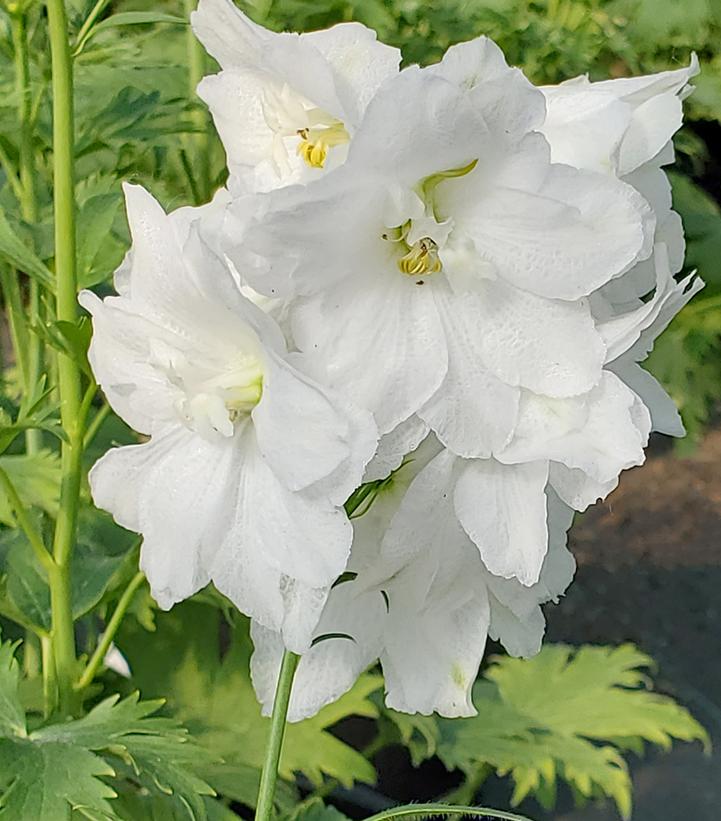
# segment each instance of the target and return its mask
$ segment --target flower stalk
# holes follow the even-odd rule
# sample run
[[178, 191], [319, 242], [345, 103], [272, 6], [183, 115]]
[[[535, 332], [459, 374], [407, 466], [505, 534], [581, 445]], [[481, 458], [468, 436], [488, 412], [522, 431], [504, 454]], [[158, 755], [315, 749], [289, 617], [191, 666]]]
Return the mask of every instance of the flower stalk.
[[273, 804], [278, 776], [279, 765], [293, 680], [296, 671], [300, 656], [289, 651], [285, 651], [281, 664], [273, 707], [271, 721], [270, 733], [266, 749], [266, 754], [261, 776], [255, 817], [255, 821], [269, 821], [273, 814]]
[[[77, 363], [69, 356], [61, 352], [58, 356], [58, 384], [62, 425], [68, 438], [62, 447], [62, 475], [59, 512], [54, 535], [53, 552], [55, 567], [49, 578], [52, 614], [52, 639], [57, 685], [59, 711], [64, 714], [72, 713], [75, 702], [73, 683], [76, 664], [76, 652], [70, 592], [70, 565], [75, 537], [81, 479], [83, 431], [80, 374]], [[47, 0], [47, 8], [52, 67], [56, 292], [56, 318], [60, 321], [75, 322], [77, 316], [76, 237], [74, 183], [74, 126], [73, 73], [68, 37], [66, 9], [63, 0]]]

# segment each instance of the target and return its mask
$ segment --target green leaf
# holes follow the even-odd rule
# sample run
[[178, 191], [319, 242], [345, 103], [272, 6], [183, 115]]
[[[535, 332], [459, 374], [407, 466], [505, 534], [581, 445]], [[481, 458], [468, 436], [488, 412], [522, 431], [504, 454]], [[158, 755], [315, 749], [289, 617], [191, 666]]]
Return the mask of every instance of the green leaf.
[[188, 22], [185, 18], [165, 13], [155, 12], [125, 12], [112, 15], [99, 23], [93, 28], [94, 34], [111, 28], [128, 25], [144, 25], [162, 23], [186, 26]]
[[[140, 702], [137, 693], [121, 701], [115, 695], [102, 702], [82, 719], [44, 726], [28, 734], [13, 686], [16, 690], [17, 668], [7, 667], [7, 649], [5, 645], [0, 652], [0, 707], [2, 711], [0, 749], [0, 814], [12, 821], [56, 821], [67, 818], [69, 807], [88, 818], [118, 819], [113, 801], [117, 793], [107, 780], [121, 779], [138, 784], [150, 794], [178, 801], [186, 810], [186, 819], [206, 819], [204, 796], [214, 795], [213, 791], [197, 773], [197, 769], [207, 764], [211, 757], [191, 741], [186, 730], [171, 719], [154, 715], [163, 702]], [[1, 706], [7, 700], [11, 706]]]
[[78, 288], [89, 288], [105, 280], [119, 264], [123, 256], [124, 246], [111, 235], [111, 230], [120, 206], [122, 199], [118, 192], [91, 196], [78, 211]]
[[[250, 643], [245, 619], [238, 617], [236, 626], [230, 633], [228, 651], [221, 657], [219, 640], [222, 617], [217, 608], [186, 602], [169, 613], [157, 614], [157, 631], [150, 635], [132, 622], [125, 623], [116, 642], [128, 661], [136, 683], [145, 694], [166, 696], [172, 713], [189, 726], [201, 743], [221, 756], [229, 767], [245, 766], [258, 772], [262, 765], [270, 721], [261, 715], [249, 675]], [[327, 731], [341, 719], [350, 715], [376, 717], [379, 712], [368, 696], [382, 685], [379, 677], [368, 675], [361, 677], [355, 688], [311, 719], [288, 725], [280, 771], [283, 778], [292, 779], [295, 772], [301, 771], [316, 784], [322, 783], [325, 774], [349, 786], [356, 780], [371, 782], [375, 780], [375, 769], [361, 754]]]
[[33, 330], [51, 347], [73, 359], [76, 363], [88, 376], [92, 378], [92, 373], [88, 362], [87, 355], [92, 333], [92, 326], [90, 320], [87, 316], [81, 316], [73, 322], [64, 320], [56, 321], [50, 321], [32, 326]]
[[[0, 468], [6, 472], [21, 500], [28, 507], [37, 507], [53, 516], [57, 513], [59, 496], [61, 470], [59, 457], [54, 451], [42, 450], [32, 454], [0, 455]], [[14, 511], [6, 494], [0, 488], [0, 522], [11, 527], [16, 526]]]
[[557, 780], [565, 780], [582, 798], [612, 797], [625, 819], [631, 813], [631, 784], [621, 751], [648, 741], [668, 749], [673, 739], [709, 741], [706, 733], [687, 711], [671, 699], [648, 691], [647, 671], [652, 660], [629, 644], [616, 648], [584, 646], [577, 651], [562, 645], [548, 645], [532, 660], [504, 658], [495, 661], [473, 691], [478, 717], [457, 721], [439, 720], [441, 736], [437, 753], [447, 767], [463, 769], [470, 776], [488, 763], [500, 774], [510, 774], [515, 782], [514, 805], [532, 793], [547, 807], [554, 805]]
[[187, 26], [188, 22], [185, 18], [158, 12], [120, 12], [112, 15], [93, 26], [76, 46], [74, 50], [74, 56], [77, 57], [91, 39], [101, 32], [128, 25], [144, 25], [161, 23]]
[[[76, 548], [73, 553], [71, 583], [73, 618], [78, 619], [95, 607], [101, 600], [126, 560], [126, 554], [135, 541], [135, 537], [114, 525], [99, 529], [97, 522], [102, 516], [83, 511], [80, 516]], [[48, 633], [51, 625], [50, 593], [45, 572], [37, 560], [21, 530], [3, 531], [0, 537], [0, 568], [4, 575], [4, 584], [0, 591], [0, 612], [26, 627]], [[38, 519], [37, 527], [41, 530], [41, 523]]]
[[116, 794], [101, 778], [114, 775], [114, 771], [103, 759], [87, 750], [66, 743], [34, 743], [31, 739], [3, 738], [0, 743], [0, 814], [9, 821], [56, 821], [67, 818], [69, 809], [87, 809], [100, 813], [102, 818], [116, 818], [108, 801]]
[[24, 273], [35, 278], [48, 290], [54, 291], [54, 277], [48, 268], [36, 254], [19, 236], [8, 220], [2, 208], [0, 208], [0, 258], [4, 257], [6, 261]]
[[299, 804], [290, 812], [284, 816], [283, 821], [348, 821], [348, 817], [332, 806], [326, 806], [320, 798], [315, 797], [307, 800]]
[[20, 737], [26, 734], [25, 717], [19, 697], [20, 670], [15, 655], [17, 643], [3, 642], [0, 646], [0, 736], [14, 735]]
[[423, 762], [433, 757], [436, 753], [438, 744], [440, 740], [440, 732], [435, 715], [426, 716], [419, 714], [411, 714], [401, 713], [389, 708], [382, 708], [382, 715], [391, 721], [399, 734], [401, 743], [406, 747], [410, 754], [413, 765], [417, 767]]

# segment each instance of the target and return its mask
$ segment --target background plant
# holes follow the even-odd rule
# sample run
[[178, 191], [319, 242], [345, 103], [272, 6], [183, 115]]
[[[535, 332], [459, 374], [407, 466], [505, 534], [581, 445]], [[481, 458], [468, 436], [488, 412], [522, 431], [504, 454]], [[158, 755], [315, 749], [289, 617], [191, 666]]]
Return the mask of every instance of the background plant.
[[[129, 243], [119, 194], [121, 180], [141, 181], [170, 208], [205, 202], [225, 179], [223, 153], [193, 89], [210, 65], [185, 23], [193, 3], [173, 0], [153, 3], [80, 0], [44, 4], [35, 0], [5, 0], [0, 11], [0, 281], [7, 320], [2, 329], [2, 395], [0, 399], [0, 620], [4, 641], [0, 650], [0, 815], [10, 819], [117, 818], [232, 818], [255, 801], [268, 721], [261, 717], [248, 677], [248, 623], [211, 588], [169, 614], [157, 614], [137, 565], [138, 540], [90, 505], [86, 469], [110, 444], [132, 442], [132, 435], [103, 403], [86, 364], [89, 323], [78, 315], [74, 295], [80, 287], [106, 288]], [[489, 772], [510, 776], [516, 802], [531, 794], [552, 807], [559, 781], [569, 783], [580, 801], [609, 795], [625, 816], [631, 811], [630, 782], [623, 754], [641, 751], [645, 742], [667, 747], [673, 739], [705, 739], [705, 733], [681, 707], [647, 689], [650, 660], [632, 648], [548, 648], [532, 663], [493, 658], [475, 692], [479, 718], [453, 721], [399, 715], [380, 706], [381, 677], [370, 671], [342, 700], [288, 730], [277, 810], [289, 818], [340, 815], [322, 802], [339, 787], [375, 781], [374, 754], [391, 743], [407, 746], [416, 764], [435, 756], [465, 779], [451, 798], [469, 803]], [[271, 27], [304, 30], [356, 18], [378, 30], [380, 38], [402, 48], [407, 62], [433, 62], [452, 43], [486, 32], [537, 82], [554, 82], [589, 69], [594, 78], [666, 69], [698, 51], [705, 68], [689, 106], [689, 123], [678, 140], [680, 160], [673, 190], [689, 236], [688, 266], [698, 267], [709, 284], [703, 294], [681, 313], [654, 353], [649, 365], [679, 401], [688, 427], [698, 437], [721, 393], [721, 209], [712, 194], [719, 172], [711, 151], [721, 117], [721, 5], [714, 1], [679, 5], [669, 0], [584, 0], [440, 2], [361, 0], [354, 2], [281, 0], [247, 5], [254, 18]], [[372, 722], [372, 742], [360, 752], [330, 731], [350, 714]], [[106, 653], [116, 645], [131, 665], [129, 680], [105, 666]], [[70, 118], [69, 71], [74, 77], [74, 116]]]

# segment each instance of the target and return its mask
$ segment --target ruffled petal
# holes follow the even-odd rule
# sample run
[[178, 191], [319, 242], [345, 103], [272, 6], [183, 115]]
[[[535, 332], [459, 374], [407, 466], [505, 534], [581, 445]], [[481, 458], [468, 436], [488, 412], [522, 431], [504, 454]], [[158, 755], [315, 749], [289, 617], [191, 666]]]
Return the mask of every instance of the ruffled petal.
[[466, 328], [475, 328], [475, 346], [486, 368], [507, 385], [523, 387], [546, 395], [558, 397], [579, 395], [598, 383], [605, 354], [605, 347], [595, 327], [586, 301], [572, 302], [544, 299], [495, 280], [481, 283], [476, 294], [464, 295], [461, 308], [467, 317]]
[[331, 584], [345, 569], [352, 538], [352, 528], [342, 509], [301, 492], [292, 492], [282, 485], [261, 454], [252, 427], [248, 424], [237, 446], [242, 455], [238, 481], [238, 492], [210, 571], [215, 585], [232, 600], [240, 610], [270, 629], [282, 632], [285, 645], [298, 653], [307, 649]]
[[377, 452], [367, 466], [363, 481], [369, 482], [385, 478], [400, 467], [405, 457], [417, 448], [429, 432], [429, 427], [419, 416], [413, 415], [379, 439]]
[[439, 386], [447, 367], [447, 354], [444, 333], [430, 289], [416, 287], [414, 283], [399, 276], [381, 282], [345, 284], [320, 297], [307, 300], [296, 308], [292, 317], [293, 335], [301, 350], [310, 358], [317, 358], [326, 370], [330, 384], [373, 413], [380, 432], [387, 433], [418, 410]]
[[379, 42], [374, 31], [357, 22], [338, 24], [327, 29], [301, 34], [301, 40], [314, 46], [333, 69], [336, 92], [343, 109], [343, 119], [347, 126], [352, 128], [358, 125], [367, 106], [382, 84], [397, 73], [402, 55], [398, 49]]
[[615, 374], [604, 370], [600, 384], [590, 392], [583, 402], [572, 409], [544, 397], [528, 394], [523, 397], [516, 438], [497, 458], [505, 463], [519, 464], [530, 460], [549, 459], [583, 471], [597, 482], [605, 483], [615, 478], [622, 470], [644, 463], [644, 452], [651, 426], [649, 414], [642, 402]]
[[262, 399], [252, 413], [259, 449], [276, 476], [292, 491], [313, 488], [318, 492], [323, 493], [335, 504], [341, 505], [362, 480], [364, 469], [374, 453], [378, 439], [375, 425], [371, 413], [354, 407], [341, 396], [313, 381], [278, 357], [266, 357]]
[[90, 472], [91, 491], [96, 505], [111, 512], [118, 523], [143, 535], [140, 565], [146, 574], [154, 597], [162, 608], [166, 609], [190, 596], [206, 585], [210, 579], [209, 568], [234, 502], [236, 484], [237, 454], [231, 441], [208, 442], [182, 427], [167, 429], [146, 444], [111, 449], [96, 464]]
[[442, 384], [430, 400], [420, 409], [419, 414], [449, 449], [463, 457], [487, 457], [507, 444], [515, 426], [520, 392], [518, 388], [504, 383], [484, 366], [480, 338], [486, 331], [465, 295], [454, 297], [439, 289], [435, 289], [436, 302], [445, 331], [448, 350], [448, 370]]
[[532, 585], [538, 581], [548, 543], [545, 487], [548, 479], [548, 463], [542, 461], [510, 466], [491, 460], [471, 460], [463, 465], [453, 495], [454, 507], [461, 525], [479, 550], [484, 564], [491, 573], [506, 578], [516, 577], [523, 585]]
[[685, 428], [678, 410], [673, 400], [654, 376], [628, 357], [622, 356], [614, 361], [609, 368], [632, 390], [638, 395], [650, 413], [652, 426], [652, 430], [671, 436], [682, 437], [686, 434]]

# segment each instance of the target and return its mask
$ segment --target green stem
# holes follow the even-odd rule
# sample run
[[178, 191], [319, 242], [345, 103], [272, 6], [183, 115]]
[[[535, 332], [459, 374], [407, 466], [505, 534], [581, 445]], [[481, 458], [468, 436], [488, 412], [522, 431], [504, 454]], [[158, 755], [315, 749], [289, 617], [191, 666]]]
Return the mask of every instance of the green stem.
[[286, 650], [282, 659], [272, 713], [270, 731], [263, 768], [261, 776], [255, 817], [255, 821], [268, 821], [272, 818], [275, 792], [278, 776], [278, 771], [293, 679], [300, 657], [296, 654]]
[[527, 817], [508, 812], [481, 807], [445, 805], [438, 803], [413, 804], [396, 807], [386, 810], [370, 817], [365, 821], [391, 821], [398, 818], [411, 818], [416, 819], [424, 817], [433, 818], [455, 816], [468, 816], [478, 819], [500, 819], [504, 821], [531, 821]]
[[[81, 480], [83, 431], [80, 415], [80, 372], [76, 362], [61, 352], [58, 356], [58, 384], [62, 425], [69, 440], [62, 445], [62, 475], [59, 512], [56, 525], [53, 548], [56, 570], [50, 577], [53, 649], [60, 712], [64, 714], [71, 714], [76, 703], [72, 686], [77, 662], [70, 593], [70, 564], [75, 537]], [[55, 221], [56, 315], [59, 321], [75, 322], [77, 315], [76, 242], [74, 182], [74, 114], [72, 65], [68, 40], [67, 20], [64, 0], [46, 0], [52, 64], [54, 196]]]
[[0, 167], [4, 168], [7, 180], [11, 186], [18, 200], [22, 198], [23, 194], [21, 185], [16, 168], [0, 141]]
[[101, 638], [97, 645], [95, 650], [80, 678], [75, 686], [77, 690], [82, 690], [91, 684], [106, 655], [138, 588], [143, 583], [145, 576], [140, 570], [132, 579], [121, 596]]
[[[14, 51], [16, 86], [18, 98], [18, 114], [20, 139], [19, 148], [19, 157], [20, 203], [22, 216], [25, 222], [32, 224], [38, 223], [38, 207], [35, 186], [36, 171], [33, 138], [33, 100], [30, 74], [29, 49], [26, 15], [22, 12], [12, 16], [11, 21]], [[27, 369], [25, 387], [26, 393], [32, 392], [39, 379], [42, 369], [42, 347], [40, 337], [32, 331], [28, 336]], [[29, 326], [37, 323], [39, 317], [40, 295], [38, 282], [32, 277], [29, 284]], [[25, 434], [27, 453], [35, 453], [40, 449], [42, 441], [42, 432], [36, 429], [29, 429]]]
[[77, 35], [73, 52], [73, 57], [77, 56], [82, 50], [88, 37], [90, 34], [95, 24], [110, 2], [110, 0], [97, 0], [93, 8], [88, 15]]
[[55, 666], [53, 654], [52, 640], [49, 635], [41, 636], [41, 646], [43, 677], [44, 718], [48, 718], [53, 711], [57, 700]]
[[46, 548], [40, 533], [36, 530], [30, 517], [11, 480], [5, 470], [0, 467], [0, 486], [4, 491], [14, 511], [18, 524], [23, 531], [44, 570], [49, 576], [55, 569], [55, 564], [52, 557]]
[[100, 428], [108, 416], [111, 410], [109, 404], [103, 404], [99, 410], [95, 414], [92, 420], [88, 425], [84, 436], [83, 449], [86, 450], [92, 443]]

